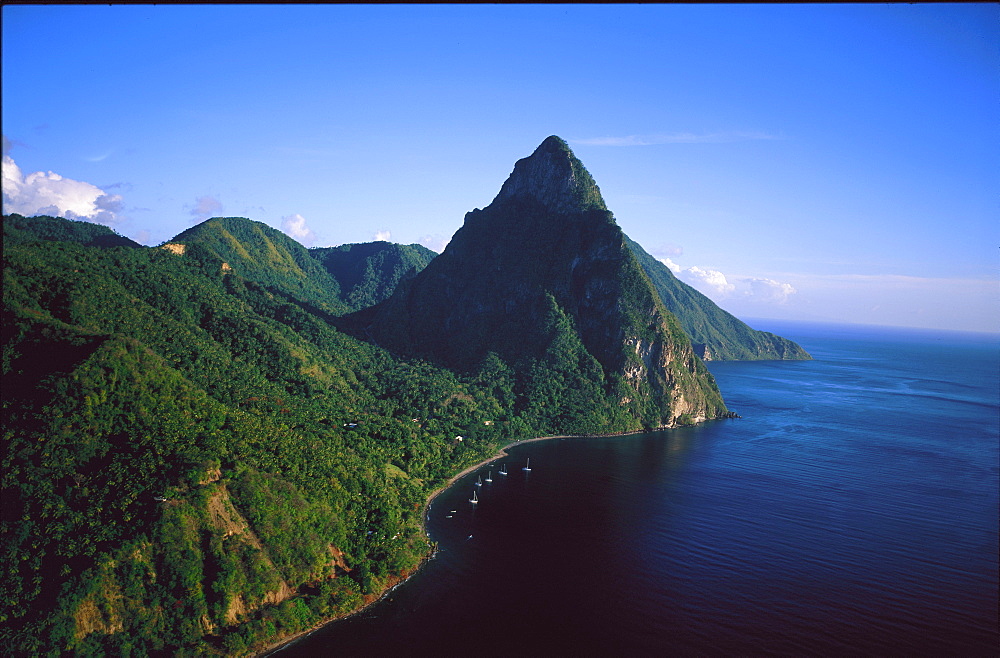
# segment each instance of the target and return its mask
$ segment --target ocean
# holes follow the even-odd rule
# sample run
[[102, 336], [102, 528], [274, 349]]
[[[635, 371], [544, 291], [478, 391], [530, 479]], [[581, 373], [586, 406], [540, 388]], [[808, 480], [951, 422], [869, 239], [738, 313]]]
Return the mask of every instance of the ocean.
[[[415, 576], [362, 613], [328, 625], [282, 650], [279, 656], [508, 655], [791, 655], [998, 656], [998, 518], [1000, 514], [1000, 336], [886, 328], [760, 321], [753, 325], [800, 342], [815, 358], [804, 362], [709, 362], [730, 409], [743, 416], [693, 427], [617, 438], [558, 439], [517, 445], [507, 458], [469, 474], [433, 501], [427, 529], [441, 550]], [[493, 481], [476, 488], [474, 481], [490, 474]]]

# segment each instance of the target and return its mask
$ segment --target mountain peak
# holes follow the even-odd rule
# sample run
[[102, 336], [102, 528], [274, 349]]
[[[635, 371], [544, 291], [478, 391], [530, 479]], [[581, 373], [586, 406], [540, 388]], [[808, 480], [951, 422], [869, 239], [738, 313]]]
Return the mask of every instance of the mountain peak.
[[342, 326], [394, 352], [434, 362], [474, 376], [496, 360], [509, 370], [505, 385], [516, 404], [539, 409], [550, 433], [602, 432], [665, 426], [723, 416], [727, 411], [713, 379], [697, 357], [676, 319], [664, 306], [606, 206], [593, 179], [563, 140], [553, 136], [542, 142], [529, 157], [519, 160], [494, 201], [487, 208], [471, 211], [442, 254], [380, 304], [352, 315]]
[[607, 210], [599, 189], [589, 173], [564, 140], [553, 135], [546, 138], [531, 155], [516, 162], [514, 169], [502, 187], [494, 202], [514, 201], [533, 201], [539, 203], [551, 212], [570, 213], [594, 209]]

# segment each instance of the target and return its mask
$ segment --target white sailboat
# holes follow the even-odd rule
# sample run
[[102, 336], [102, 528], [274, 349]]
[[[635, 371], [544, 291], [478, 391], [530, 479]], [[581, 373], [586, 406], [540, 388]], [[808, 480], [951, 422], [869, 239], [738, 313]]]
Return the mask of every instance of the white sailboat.
[[529, 472], [533, 469], [530, 468], [530, 458], [528, 458], [527, 461], [526, 466], [521, 469], [524, 471]]
[[489, 483], [493, 481], [492, 478], [492, 471], [490, 470], [486, 479], [485, 478], [485, 482]]
[[477, 492], [474, 488], [473, 498], [468, 501], [473, 504], [477, 504], [479, 502], [477, 496]]
[[499, 472], [499, 474], [505, 476], [508, 474], [506, 470], [506, 466], [504, 463]]
[[476, 482], [475, 485], [475, 486], [479, 487], [482, 486], [482, 482], [481, 477], [478, 477]]

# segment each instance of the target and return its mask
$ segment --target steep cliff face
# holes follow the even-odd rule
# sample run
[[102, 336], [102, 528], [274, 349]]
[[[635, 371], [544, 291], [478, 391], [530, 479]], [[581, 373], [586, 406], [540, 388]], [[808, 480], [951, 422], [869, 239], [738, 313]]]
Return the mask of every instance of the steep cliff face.
[[529, 157], [518, 161], [496, 198], [486, 209], [471, 211], [445, 251], [384, 303], [361, 317], [371, 339], [398, 352], [419, 356], [464, 371], [474, 371], [491, 352], [523, 374], [543, 362], [557, 369], [562, 383], [585, 380], [598, 388], [605, 400], [624, 412], [622, 423], [635, 426], [658, 426], [716, 417], [726, 412], [717, 388], [673, 315], [664, 306], [609, 212], [592, 177], [560, 138], [548, 137]]

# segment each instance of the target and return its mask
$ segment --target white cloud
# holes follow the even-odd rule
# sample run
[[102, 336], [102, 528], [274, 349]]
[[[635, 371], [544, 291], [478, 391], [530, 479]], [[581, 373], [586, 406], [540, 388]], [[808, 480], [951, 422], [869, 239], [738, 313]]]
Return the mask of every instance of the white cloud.
[[784, 304], [790, 296], [797, 292], [793, 285], [767, 278], [753, 277], [727, 277], [722, 271], [694, 266], [683, 268], [668, 257], [657, 259], [668, 267], [679, 279], [716, 301], [732, 298], [738, 296], [745, 300], [770, 304]]
[[64, 217], [68, 219], [84, 219], [112, 226], [121, 223], [125, 218], [121, 217], [122, 207], [122, 196], [114, 194], [109, 194], [93, 184], [66, 178], [51, 171], [31, 173], [25, 176], [9, 154], [11, 142], [4, 136], [2, 166], [2, 189], [3, 209], [5, 213], [16, 213], [27, 216], [44, 214]]
[[744, 280], [749, 287], [743, 291], [744, 296], [752, 297], [758, 300], [780, 304], [784, 304], [788, 300], [789, 296], [797, 292], [791, 284], [779, 282], [768, 278], [750, 278]]
[[571, 141], [576, 144], [599, 146], [640, 146], [681, 143], [726, 143], [753, 140], [767, 140], [782, 139], [781, 136], [760, 132], [728, 131], [724, 132], [696, 134], [687, 132], [664, 134], [616, 136], [576, 139]]
[[682, 270], [682, 268], [670, 259], [671, 258], [660, 258], [659, 261], [666, 265], [675, 275], [680, 273]]
[[219, 216], [223, 210], [223, 205], [217, 198], [207, 195], [198, 198], [189, 212], [192, 216], [201, 219], [207, 219], [212, 216]]
[[281, 230], [290, 237], [307, 246], [311, 246], [315, 241], [316, 237], [314, 232], [308, 226], [304, 217], [298, 213], [281, 218]]
[[687, 279], [687, 282], [700, 288], [707, 288], [714, 292], [715, 296], [724, 297], [735, 290], [736, 286], [728, 281], [726, 277], [721, 271], [705, 269], [695, 266], [682, 270], [683, 278]]
[[380, 229], [375, 232], [374, 237], [374, 241], [389, 241], [391, 237], [391, 232], [386, 229]]
[[709, 284], [713, 279], [705, 274], [716, 271], [705, 268], [682, 267], [669, 258], [659, 258], [680, 280], [692, 286], [738, 317], [845, 322], [993, 332], [1000, 330], [1000, 284], [994, 275], [977, 278], [938, 278], [893, 274], [820, 274], [787, 272], [769, 273], [769, 277], [722, 275], [734, 289], [728, 292]]

